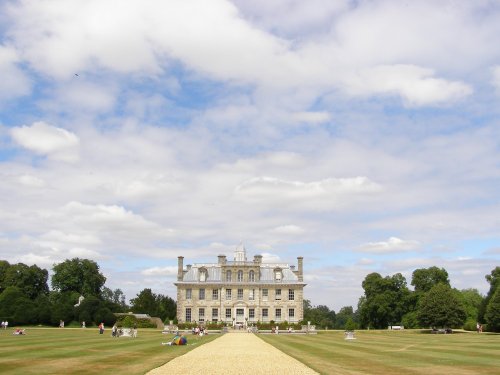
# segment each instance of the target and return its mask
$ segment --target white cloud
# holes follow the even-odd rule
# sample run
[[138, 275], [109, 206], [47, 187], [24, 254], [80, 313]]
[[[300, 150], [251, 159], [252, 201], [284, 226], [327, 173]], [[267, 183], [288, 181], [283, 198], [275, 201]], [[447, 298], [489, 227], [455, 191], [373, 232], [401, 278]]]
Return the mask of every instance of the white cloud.
[[29, 94], [31, 91], [31, 83], [26, 74], [16, 65], [20, 60], [16, 50], [13, 48], [0, 45], [0, 77], [2, 77], [2, 83], [0, 86], [0, 100], [6, 100]]
[[319, 124], [327, 122], [331, 119], [331, 116], [329, 112], [323, 111], [312, 112], [308, 111], [310, 112], [297, 112], [291, 115], [295, 122], [301, 122], [315, 124]]
[[299, 226], [295, 225], [282, 225], [284, 226], [279, 226], [273, 229], [272, 231], [277, 234], [288, 235], [298, 235], [304, 233], [304, 229]]
[[265, 263], [279, 263], [281, 260], [279, 256], [278, 255], [265, 252], [263, 252], [259, 255], [262, 255], [262, 262]]
[[496, 66], [495, 65], [492, 69], [492, 74], [493, 78], [492, 83], [493, 85], [500, 94], [500, 65]]
[[40, 121], [34, 123], [30, 126], [26, 126], [16, 127], [11, 130], [11, 136], [18, 144], [25, 148], [38, 154], [45, 155], [52, 159], [64, 161], [73, 162], [78, 159], [78, 153], [79, 139], [75, 134], [63, 129], [46, 124], [45, 122]]
[[467, 85], [461, 82], [448, 81], [440, 78], [435, 78], [432, 70], [412, 65], [385, 65], [366, 69], [359, 71], [357, 75], [349, 77], [346, 81], [346, 88], [347, 92], [353, 95], [399, 95], [409, 107], [413, 107], [444, 104], [464, 98], [472, 93], [472, 89]]
[[403, 240], [396, 237], [391, 237], [386, 241], [376, 242], [372, 242], [366, 243], [361, 245], [358, 250], [362, 252], [373, 253], [378, 254], [393, 253], [397, 253], [411, 251], [418, 249], [420, 245], [418, 241], [408, 240]]
[[349, 195], [359, 195], [376, 193], [381, 191], [381, 186], [364, 177], [344, 178], [330, 178], [312, 182], [292, 181], [284, 180], [272, 177], [257, 177], [245, 181], [236, 187], [235, 192], [236, 197], [246, 200], [266, 202], [271, 205], [293, 202], [307, 209], [325, 209], [340, 204], [340, 198]]
[[154, 276], [163, 277], [177, 275], [177, 271], [178, 271], [177, 267], [173, 266], [168, 266], [166, 267], [154, 267], [145, 269], [141, 271], [141, 274], [147, 276]]
[[41, 188], [45, 186], [47, 186], [46, 185], [45, 181], [35, 176], [24, 174], [18, 178], [19, 183], [25, 186], [35, 188]]

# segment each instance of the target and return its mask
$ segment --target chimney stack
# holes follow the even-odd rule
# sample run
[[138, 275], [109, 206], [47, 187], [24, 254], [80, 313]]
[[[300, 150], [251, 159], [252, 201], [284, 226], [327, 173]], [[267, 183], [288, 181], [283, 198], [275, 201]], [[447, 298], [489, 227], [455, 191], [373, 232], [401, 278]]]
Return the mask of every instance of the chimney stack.
[[227, 260], [226, 255], [218, 255], [218, 264], [221, 265], [227, 264], [226, 263]]
[[303, 257], [297, 257], [298, 263], [298, 279], [299, 281], [303, 281]]
[[262, 255], [254, 255], [254, 263], [259, 264], [263, 263], [262, 262]]
[[178, 272], [177, 279], [178, 281], [182, 281], [183, 277], [183, 261], [184, 257], [183, 256], [179, 256], [178, 259]]

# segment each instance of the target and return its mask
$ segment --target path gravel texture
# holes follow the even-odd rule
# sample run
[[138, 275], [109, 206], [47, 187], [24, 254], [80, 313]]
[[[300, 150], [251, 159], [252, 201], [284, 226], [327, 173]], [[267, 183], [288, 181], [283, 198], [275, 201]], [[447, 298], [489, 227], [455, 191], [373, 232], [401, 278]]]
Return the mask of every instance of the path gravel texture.
[[[266, 374], [304, 374], [319, 374], [295, 359], [262, 340], [252, 333], [227, 333], [216, 339], [172, 360], [164, 365], [147, 373], [147, 375], [178, 374]], [[175, 346], [166, 346], [164, 350], [175, 350]]]

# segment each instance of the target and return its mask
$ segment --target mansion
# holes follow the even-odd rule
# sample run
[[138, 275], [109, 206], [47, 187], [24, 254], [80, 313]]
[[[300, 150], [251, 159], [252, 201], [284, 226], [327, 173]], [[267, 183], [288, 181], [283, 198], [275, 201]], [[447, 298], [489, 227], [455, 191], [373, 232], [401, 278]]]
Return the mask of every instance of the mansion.
[[306, 284], [303, 281], [303, 257], [297, 257], [298, 267], [280, 263], [262, 263], [262, 255], [255, 255], [253, 260], [248, 262], [245, 249], [241, 243], [234, 253], [234, 259], [228, 261], [225, 255], [218, 255], [218, 263], [188, 265], [184, 268], [182, 255], [178, 257], [177, 295], [177, 318], [179, 323], [188, 322], [222, 322], [236, 326], [246, 326], [258, 322], [285, 322], [296, 323], [303, 320], [303, 289]]

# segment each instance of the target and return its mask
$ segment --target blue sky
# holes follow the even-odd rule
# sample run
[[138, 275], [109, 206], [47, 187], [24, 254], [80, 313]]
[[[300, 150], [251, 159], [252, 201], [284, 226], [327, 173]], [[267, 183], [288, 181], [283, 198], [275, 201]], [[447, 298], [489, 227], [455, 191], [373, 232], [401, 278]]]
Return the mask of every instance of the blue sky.
[[265, 260], [296, 264], [296, 256], [304, 256], [306, 299], [338, 309], [344, 305], [355, 305], [362, 294], [361, 282], [370, 271], [390, 275], [400, 271], [410, 283], [413, 269], [437, 265], [448, 270], [453, 287], [487, 290], [486, 276], [500, 261], [500, 46], [500, 3], [496, 1], [327, 1], [317, 0], [233, 1], [39, 0], [1, 2], [0, 80], [0, 259], [47, 267], [71, 257], [94, 258], [100, 265], [110, 288], [121, 288], [130, 299], [145, 287], [174, 297], [177, 256], [185, 256], [185, 263], [215, 262], [217, 254], [231, 255], [242, 240], [250, 257], [262, 253]]

